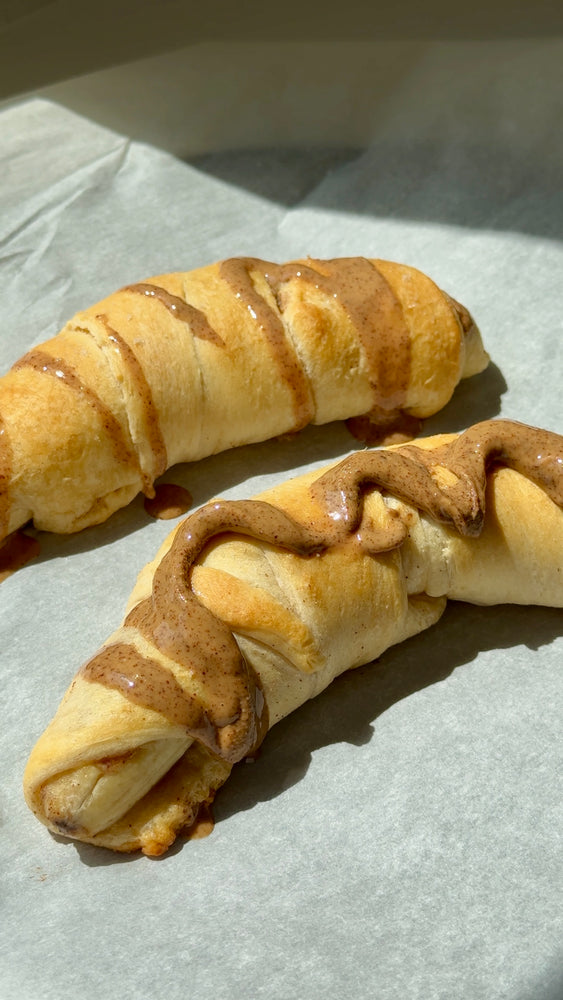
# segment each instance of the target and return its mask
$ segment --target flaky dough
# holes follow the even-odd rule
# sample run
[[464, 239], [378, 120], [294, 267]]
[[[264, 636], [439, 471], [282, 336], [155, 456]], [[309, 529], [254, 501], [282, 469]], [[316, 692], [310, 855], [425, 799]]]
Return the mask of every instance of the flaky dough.
[[466, 310], [417, 270], [404, 265], [361, 258], [296, 262], [282, 266], [250, 258], [236, 258], [189, 272], [164, 275], [126, 287], [72, 318], [56, 337], [30, 350], [0, 380], [0, 540], [31, 519], [37, 528], [67, 533], [101, 522], [141, 491], [151, 497], [155, 479], [172, 465], [292, 431], [312, 422], [319, 424], [370, 413], [373, 421], [386, 425], [401, 413], [420, 419], [437, 411], [449, 401], [460, 378], [482, 371], [488, 360], [478, 331]]
[[[563, 607], [563, 438], [507, 421], [488, 421], [464, 433], [419, 440], [418, 444], [358, 453], [333, 467], [291, 480], [248, 502], [213, 502], [180, 524], [137, 580], [123, 623], [72, 683], [56, 715], [31, 754], [24, 780], [26, 799], [41, 821], [54, 831], [118, 850], [161, 854], [227, 777], [233, 762], [250, 751], [253, 737], [250, 724], [237, 733], [252, 691], [265, 699], [268, 727], [323, 690], [339, 673], [379, 657], [387, 648], [438, 622], [448, 598], [484, 604], [511, 602]], [[227, 708], [231, 688], [221, 687], [231, 637], [235, 651], [257, 685], [234, 669], [231, 682], [243, 692], [237, 713]], [[181, 655], [192, 616], [211, 636]], [[127, 675], [133, 688], [146, 668], [145, 687], [136, 701], [122, 685], [130, 654], [136, 671]], [[217, 525], [190, 563], [187, 553], [197, 532], [208, 523]], [[185, 726], [173, 698], [192, 721]], [[209, 658], [204, 667], [192, 649]], [[214, 621], [221, 641], [214, 647]], [[220, 742], [233, 729], [232, 741]]]

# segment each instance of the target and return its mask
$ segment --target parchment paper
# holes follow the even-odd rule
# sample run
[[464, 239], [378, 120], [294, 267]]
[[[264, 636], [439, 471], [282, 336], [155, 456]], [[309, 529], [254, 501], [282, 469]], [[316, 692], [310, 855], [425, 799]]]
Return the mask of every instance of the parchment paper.
[[[563, 996], [561, 656], [562, 611], [530, 608], [480, 608], [451, 604], [439, 625], [348, 676], [272, 731], [256, 764], [240, 766], [216, 801], [214, 833], [207, 839], [178, 844], [164, 859], [126, 858], [52, 837], [28, 812], [21, 794], [21, 776], [28, 753], [80, 664], [93, 653], [119, 620], [137, 573], [172, 526], [148, 518], [139, 499], [105, 525], [70, 537], [41, 536], [41, 557], [3, 583], [0, 592], [0, 649], [3, 689], [1, 810], [2, 906], [0, 996], [25, 1000], [118, 996], [122, 999], [373, 998], [380, 1000], [557, 1000]], [[493, 361], [487, 372], [463, 384], [449, 407], [425, 425], [425, 433], [457, 429], [498, 414], [562, 431], [561, 48], [537, 43], [516, 67], [503, 45], [463, 47], [475, 73], [455, 74], [453, 54], [441, 60], [431, 50], [379, 104], [371, 142], [366, 149], [225, 151], [185, 164], [43, 101], [30, 99], [0, 113], [1, 371], [32, 345], [55, 333], [73, 312], [128, 282], [246, 252], [271, 259], [352, 254], [387, 257], [419, 266], [473, 311]], [[189, 486], [197, 505], [216, 495], [243, 498], [288, 475], [347, 453], [358, 446], [340, 424], [174, 469], [163, 478]]]

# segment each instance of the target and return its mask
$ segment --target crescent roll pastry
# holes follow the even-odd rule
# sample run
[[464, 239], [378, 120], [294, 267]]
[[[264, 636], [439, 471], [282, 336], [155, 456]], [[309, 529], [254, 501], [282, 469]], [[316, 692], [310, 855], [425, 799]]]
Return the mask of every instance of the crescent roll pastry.
[[310, 422], [321, 423], [369, 414], [371, 421], [389, 428], [400, 413], [423, 419], [446, 405], [460, 379], [485, 369], [488, 359], [470, 314], [419, 271], [403, 265], [368, 259], [310, 260], [279, 265], [252, 258], [235, 258], [193, 271], [160, 276], [124, 288], [71, 319], [57, 336], [30, 350], [0, 380], [0, 540], [32, 518], [36, 528], [67, 533], [101, 522], [141, 491], [153, 497], [155, 479], [174, 463], [193, 461], [228, 448], [299, 430]]
[[443, 435], [403, 446], [359, 452], [328, 468], [288, 481], [249, 501], [212, 501], [181, 522], [137, 580], [122, 625], [78, 672], [52, 721], [32, 751], [23, 779], [27, 802], [40, 820], [55, 832], [120, 851], [140, 849], [153, 856], [164, 852], [227, 778], [234, 763], [252, 755], [272, 725], [325, 688], [339, 673], [379, 657], [385, 650], [437, 622], [449, 598], [484, 604], [513, 603], [563, 607], [563, 438], [557, 434], [498, 419], [476, 425], [460, 435]]

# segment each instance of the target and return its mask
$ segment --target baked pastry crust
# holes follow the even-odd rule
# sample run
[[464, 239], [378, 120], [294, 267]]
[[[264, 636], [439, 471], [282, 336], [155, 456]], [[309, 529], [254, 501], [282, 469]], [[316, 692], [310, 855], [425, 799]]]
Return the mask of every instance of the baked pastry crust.
[[121, 851], [164, 852], [228, 776], [234, 763], [252, 753], [270, 727], [329, 685], [340, 673], [375, 659], [389, 647], [438, 622], [449, 598], [481, 604], [512, 603], [563, 607], [563, 438], [556, 434], [503, 420], [482, 423], [459, 435], [444, 435], [393, 448], [360, 452], [331, 467], [286, 482], [249, 501], [213, 501], [189, 517], [173, 531], [152, 562], [139, 574], [123, 623], [75, 677], [57, 713], [30, 756], [24, 778], [25, 796], [32, 810], [52, 831]]
[[193, 461], [226, 449], [297, 430], [311, 422], [320, 423], [371, 413], [371, 421], [386, 428], [401, 414], [423, 419], [446, 405], [460, 379], [482, 370], [488, 362], [478, 330], [467, 312], [417, 269], [384, 261], [350, 258], [328, 261], [310, 260], [279, 265], [252, 258], [235, 258], [189, 272], [158, 276], [122, 289], [71, 319], [57, 336], [30, 350], [0, 380], [0, 539], [32, 519], [38, 529], [67, 533], [101, 522], [141, 492], [153, 496], [155, 479], [175, 463]]

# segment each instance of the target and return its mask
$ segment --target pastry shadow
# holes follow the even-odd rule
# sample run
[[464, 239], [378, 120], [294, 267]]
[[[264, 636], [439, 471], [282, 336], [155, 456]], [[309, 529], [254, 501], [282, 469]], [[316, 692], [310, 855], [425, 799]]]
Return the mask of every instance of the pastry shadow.
[[[192, 495], [193, 502], [187, 513], [166, 522], [170, 530], [180, 521], [199, 506], [240, 484], [267, 476], [290, 474], [301, 465], [311, 462], [321, 465], [339, 459], [359, 445], [347, 431], [344, 421], [333, 424], [307, 428], [295, 435], [237, 447], [191, 463], [180, 463], [171, 467], [155, 483], [169, 482], [182, 486]], [[140, 493], [126, 506], [116, 511], [104, 522], [67, 535], [37, 530], [29, 524], [24, 530], [40, 541], [40, 551], [33, 563], [67, 557], [111, 545], [154, 524], [155, 520], [144, 508], [144, 496]], [[247, 496], [260, 489], [259, 484], [255, 490], [249, 488], [242, 495]]]
[[62, 847], [66, 847], [78, 854], [81, 863], [88, 867], [96, 868], [119, 864], [129, 863], [136, 860], [138, 862], [141, 856], [139, 852], [129, 853], [120, 853], [109, 850], [103, 847], [98, 847], [94, 845], [72, 840], [61, 835], [56, 834], [51, 831], [50, 835], [54, 841]]
[[286, 719], [277, 724], [268, 735], [258, 759], [251, 765], [243, 763], [236, 766], [229, 780], [217, 795], [214, 810], [216, 823], [278, 796], [305, 777], [316, 751], [329, 745], [344, 743], [359, 747], [368, 743], [374, 736], [377, 719], [396, 704], [429, 686], [445, 681], [454, 671], [470, 664], [482, 652], [524, 645], [532, 651], [549, 644], [562, 634], [560, 609], [511, 606], [481, 607], [450, 601], [440, 621], [430, 629], [390, 649], [378, 660], [342, 675], [314, 700], [308, 702]]
[[530, 989], [526, 989], [515, 996], [514, 1000], [560, 1000], [563, 996], [563, 973], [561, 970], [561, 960], [547, 967], [542, 976], [541, 983], [535, 984]]
[[494, 362], [490, 361], [486, 369], [481, 373], [460, 382], [448, 404], [435, 415], [425, 420], [422, 432], [424, 436], [462, 431], [469, 426], [487, 420], [497, 418], [500, 414], [502, 397], [509, 387], [501, 370]]

